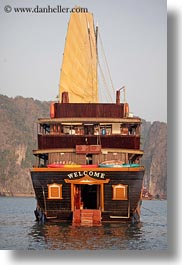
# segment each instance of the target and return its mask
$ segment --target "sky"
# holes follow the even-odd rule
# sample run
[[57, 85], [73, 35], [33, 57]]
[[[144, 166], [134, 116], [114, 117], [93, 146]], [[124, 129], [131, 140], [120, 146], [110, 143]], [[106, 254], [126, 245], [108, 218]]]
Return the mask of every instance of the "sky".
[[84, 7], [94, 14], [95, 24], [98, 23], [100, 32], [115, 91], [124, 85], [126, 86], [126, 99], [130, 106], [130, 111], [136, 115], [148, 121], [167, 121], [167, 5], [166, 0], [96, 0], [39, 0], [29, 0], [25, 1], [17, 0], [1, 0], [0, 5], [0, 94], [6, 95], [10, 97], [23, 96], [45, 101], [55, 101], [58, 94], [60, 74], [66, 34], [70, 13], [16, 13], [13, 8], [22, 7], [28, 7], [32, 8], [49, 6], [53, 8], [60, 4], [62, 7], [73, 8], [75, 5]]

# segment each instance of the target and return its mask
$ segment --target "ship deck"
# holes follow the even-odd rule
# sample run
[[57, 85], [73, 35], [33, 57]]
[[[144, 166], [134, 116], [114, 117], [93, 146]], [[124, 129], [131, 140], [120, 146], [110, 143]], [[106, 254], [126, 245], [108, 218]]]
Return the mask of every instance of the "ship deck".
[[63, 172], [67, 172], [81, 171], [98, 171], [98, 170], [102, 172], [110, 172], [108, 171], [115, 172], [137, 172], [144, 171], [144, 167], [143, 166], [135, 167], [103, 167], [105, 168], [99, 167], [89, 167], [89, 168], [85, 166], [80, 167], [72, 165], [67, 165], [66, 167], [62, 168], [49, 168], [45, 167], [39, 168], [35, 167], [31, 169], [31, 172]]

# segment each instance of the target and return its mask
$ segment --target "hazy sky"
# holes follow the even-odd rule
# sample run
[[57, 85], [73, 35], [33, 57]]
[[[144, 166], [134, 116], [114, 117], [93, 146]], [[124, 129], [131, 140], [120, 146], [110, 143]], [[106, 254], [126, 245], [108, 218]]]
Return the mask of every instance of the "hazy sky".
[[[49, 4], [52, 9], [58, 5], [71, 8], [76, 5], [85, 7], [94, 14], [95, 22], [98, 22], [99, 27], [115, 90], [125, 85], [127, 90], [126, 98], [130, 105], [130, 111], [149, 121], [167, 121], [167, 19], [166, 0], [81, 0], [53, 0], [28, 1], [12, 0], [1, 0], [0, 7], [0, 93], [12, 97], [19, 95], [36, 99], [49, 101], [54, 100], [58, 94], [59, 79], [68, 21], [71, 13], [15, 13], [13, 8], [22, 7], [47, 7]], [[7, 5], [13, 7], [11, 12], [7, 13], [3, 10]]]

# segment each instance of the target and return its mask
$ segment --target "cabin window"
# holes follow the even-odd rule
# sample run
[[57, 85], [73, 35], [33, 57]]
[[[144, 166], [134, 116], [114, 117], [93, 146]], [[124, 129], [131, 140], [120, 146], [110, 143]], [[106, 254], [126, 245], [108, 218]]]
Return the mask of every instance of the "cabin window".
[[56, 183], [52, 184], [48, 184], [48, 199], [62, 199], [62, 185], [58, 184], [54, 184]]
[[64, 134], [77, 135], [83, 135], [84, 133], [83, 126], [79, 125], [73, 125], [75, 126], [71, 125], [64, 125], [63, 128], [63, 132]]
[[112, 133], [112, 128], [111, 124], [102, 124], [104, 123], [100, 124], [100, 134], [103, 135], [111, 135]]
[[127, 127], [121, 127], [121, 135], [128, 135], [129, 133], [129, 131]]
[[120, 124], [118, 123], [113, 123], [112, 126], [112, 134], [120, 134]]
[[128, 185], [125, 185], [119, 184], [117, 185], [112, 185], [113, 191], [113, 198], [111, 199], [116, 200], [128, 200]]

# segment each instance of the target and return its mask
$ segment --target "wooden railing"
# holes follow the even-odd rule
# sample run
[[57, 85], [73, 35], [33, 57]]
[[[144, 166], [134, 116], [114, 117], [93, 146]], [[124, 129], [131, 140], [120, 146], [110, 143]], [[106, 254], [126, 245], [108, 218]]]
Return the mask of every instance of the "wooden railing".
[[88, 117], [117, 118], [122, 118], [124, 115], [124, 104], [116, 104], [98, 103], [94, 103], [90, 104], [86, 103], [65, 103], [63, 104], [59, 103], [55, 103], [54, 105], [55, 109], [54, 118], [61, 118], [66, 117], [64, 118], [73, 117]]
[[139, 136], [129, 135], [102, 135], [98, 137], [98, 136], [94, 135], [90, 136], [76, 135], [38, 135], [38, 149], [42, 149], [69, 148], [76, 148], [76, 146], [81, 145], [101, 145], [102, 148], [115, 148], [132, 149], [136, 149], [134, 150], [140, 149], [140, 138]]

